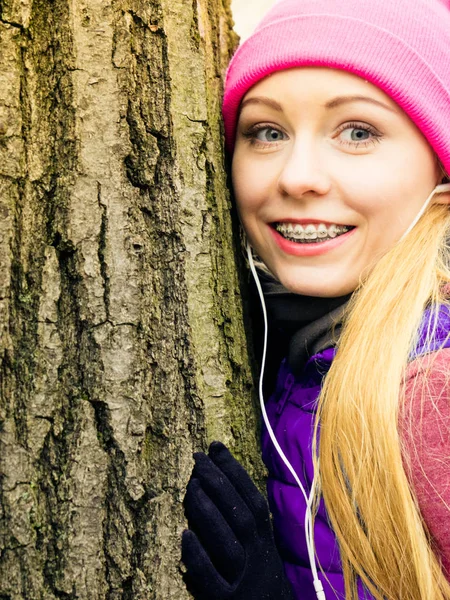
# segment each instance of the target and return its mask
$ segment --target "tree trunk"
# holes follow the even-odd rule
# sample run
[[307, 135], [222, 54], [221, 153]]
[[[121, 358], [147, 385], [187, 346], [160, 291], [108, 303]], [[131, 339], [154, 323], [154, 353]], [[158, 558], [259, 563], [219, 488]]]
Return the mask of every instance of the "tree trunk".
[[226, 0], [0, 0], [0, 600], [39, 599], [176, 600], [188, 598], [181, 578], [180, 537], [185, 524], [181, 500], [193, 465], [192, 451], [204, 449], [213, 438], [226, 442], [256, 478], [261, 476], [257, 438], [257, 421], [243, 317], [236, 224], [232, 222], [223, 160], [220, 106], [224, 68], [236, 41]]

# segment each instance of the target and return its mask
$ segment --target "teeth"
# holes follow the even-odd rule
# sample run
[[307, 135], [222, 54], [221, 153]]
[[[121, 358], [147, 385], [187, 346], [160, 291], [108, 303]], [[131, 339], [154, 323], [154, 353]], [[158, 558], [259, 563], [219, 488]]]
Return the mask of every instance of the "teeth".
[[317, 239], [317, 230], [314, 224], [308, 224], [304, 230], [306, 239]]
[[327, 237], [328, 234], [327, 227], [322, 223], [318, 225], [317, 230], [318, 236], [319, 238], [323, 238]]
[[283, 236], [296, 240], [322, 240], [328, 238], [332, 239], [350, 230], [351, 227], [342, 225], [332, 224], [328, 227], [323, 223], [317, 224], [308, 224], [304, 226], [300, 224], [286, 223], [277, 223], [276, 228]]

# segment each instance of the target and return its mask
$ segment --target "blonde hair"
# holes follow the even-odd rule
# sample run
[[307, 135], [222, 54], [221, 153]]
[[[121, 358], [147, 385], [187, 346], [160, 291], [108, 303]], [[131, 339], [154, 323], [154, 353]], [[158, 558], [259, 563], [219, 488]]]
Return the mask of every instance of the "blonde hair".
[[[347, 600], [357, 600], [357, 582], [359, 578], [377, 600], [437, 600], [450, 599], [450, 586], [435, 555], [415, 497], [407, 478], [397, 424], [402, 394], [402, 383], [409, 357], [417, 341], [418, 330], [425, 306], [432, 307], [437, 318], [438, 303], [449, 302], [442, 288], [450, 281], [447, 240], [450, 229], [450, 216], [447, 206], [435, 205], [430, 207], [408, 236], [382, 257], [351, 298], [335, 357], [319, 397], [314, 433], [313, 456], [318, 480], [315, 497], [316, 508], [321, 493], [340, 548]], [[320, 441], [316, 437], [320, 422]], [[430, 330], [428, 344], [433, 336]]]

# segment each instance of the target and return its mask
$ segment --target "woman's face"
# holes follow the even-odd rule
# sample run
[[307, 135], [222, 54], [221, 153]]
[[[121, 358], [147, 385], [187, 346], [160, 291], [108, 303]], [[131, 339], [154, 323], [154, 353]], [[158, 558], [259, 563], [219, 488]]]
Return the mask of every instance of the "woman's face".
[[279, 71], [256, 84], [244, 97], [239, 118], [232, 167], [233, 187], [241, 220], [252, 246], [269, 269], [287, 289], [300, 294], [330, 297], [343, 295], [355, 290], [361, 276], [400, 238], [442, 177], [434, 152], [418, 128], [388, 95], [372, 84], [348, 72], [327, 68], [306, 67]]

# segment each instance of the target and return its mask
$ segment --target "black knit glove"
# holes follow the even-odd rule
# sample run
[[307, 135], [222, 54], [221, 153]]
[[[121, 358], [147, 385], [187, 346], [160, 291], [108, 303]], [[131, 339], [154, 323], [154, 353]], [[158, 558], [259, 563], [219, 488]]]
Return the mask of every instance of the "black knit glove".
[[209, 455], [202, 453], [194, 453], [195, 464], [184, 501], [185, 511], [190, 529], [184, 531], [182, 539], [182, 560], [188, 570], [183, 577], [189, 590], [196, 600], [293, 600], [293, 596], [274, 542], [269, 510], [266, 502], [243, 467], [236, 461], [225, 446], [219, 442], [213, 442], [209, 449]]

